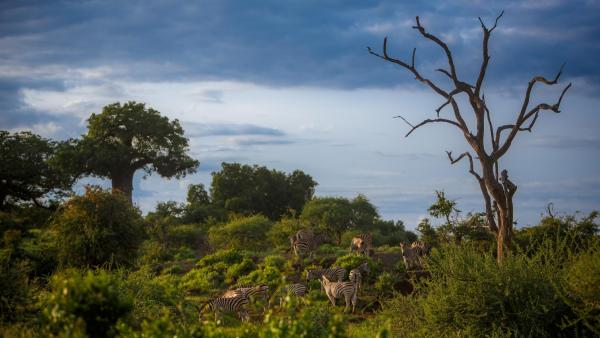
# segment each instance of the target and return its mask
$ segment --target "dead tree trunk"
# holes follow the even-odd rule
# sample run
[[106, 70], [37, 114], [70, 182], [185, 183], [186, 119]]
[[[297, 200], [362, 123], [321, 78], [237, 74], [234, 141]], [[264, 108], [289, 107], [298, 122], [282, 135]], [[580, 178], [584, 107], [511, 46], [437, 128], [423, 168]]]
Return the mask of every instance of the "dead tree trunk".
[[[416, 48], [412, 51], [411, 64], [389, 56], [387, 52], [387, 37], [384, 38], [382, 55], [368, 47], [369, 53], [384, 60], [398, 65], [410, 71], [415, 77], [444, 99], [443, 103], [436, 109], [436, 117], [426, 119], [415, 125], [412, 124], [402, 116], [398, 116], [411, 127], [406, 136], [410, 135], [415, 129], [430, 123], [446, 123], [458, 128], [465, 138], [479, 162], [479, 170], [475, 170], [472, 152], [465, 152], [454, 158], [451, 151], [446, 152], [452, 165], [467, 157], [469, 163], [469, 171], [479, 183], [484, 202], [488, 226], [497, 238], [497, 258], [499, 263], [510, 251], [512, 231], [514, 217], [513, 200], [517, 187], [508, 177], [508, 171], [505, 169], [499, 172], [499, 161], [507, 152], [517, 134], [522, 131], [531, 131], [541, 111], [560, 112], [560, 104], [567, 90], [571, 87], [570, 82], [563, 90], [555, 104], [541, 103], [530, 109], [529, 103], [532, 90], [537, 82], [549, 85], [556, 85], [562, 73], [562, 66], [554, 79], [549, 80], [541, 76], [535, 76], [529, 83], [520, 109], [514, 123], [500, 126], [495, 128], [490, 110], [486, 104], [482, 88], [489, 60], [488, 46], [489, 38], [503, 14], [503, 11], [495, 20], [494, 25], [489, 29], [479, 17], [483, 33], [482, 62], [474, 86], [460, 79], [454, 64], [453, 56], [447, 44], [436, 36], [427, 32], [417, 16], [414, 28], [425, 38], [435, 43], [444, 51], [448, 64], [448, 69], [441, 68], [436, 70], [449, 77], [451, 84], [450, 90], [445, 90], [420, 74], [415, 65]], [[463, 116], [463, 111], [471, 110], [476, 122], [475, 128], [470, 129]], [[465, 95], [469, 103], [467, 108], [460, 107], [455, 99], [459, 95]], [[450, 106], [454, 117], [445, 118], [439, 116], [443, 109]], [[503, 132], [509, 133], [503, 138]]]

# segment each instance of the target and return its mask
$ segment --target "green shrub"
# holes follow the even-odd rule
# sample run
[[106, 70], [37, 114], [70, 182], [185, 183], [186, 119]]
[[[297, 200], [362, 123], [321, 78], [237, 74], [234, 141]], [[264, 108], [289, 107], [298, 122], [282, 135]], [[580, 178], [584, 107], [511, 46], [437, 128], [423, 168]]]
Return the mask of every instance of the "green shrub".
[[380, 297], [385, 296], [389, 296], [394, 294], [394, 287], [396, 283], [402, 281], [402, 277], [398, 274], [387, 272], [383, 272], [377, 276], [375, 281], [374, 288], [377, 292]]
[[24, 311], [29, 299], [30, 285], [27, 275], [28, 270], [24, 262], [13, 262], [8, 254], [0, 258], [0, 321], [11, 321], [20, 317]]
[[203, 251], [207, 249], [206, 232], [206, 228], [201, 225], [195, 224], [184, 224], [180, 225], [173, 225], [167, 228], [166, 235], [166, 240], [169, 247], [178, 248], [182, 246], [186, 246], [197, 251]]
[[288, 337], [326, 337], [330, 338], [341, 337], [347, 337], [343, 316], [338, 314], [334, 314], [334, 310], [327, 304], [311, 304], [299, 310], [296, 304], [296, 298], [291, 298], [289, 302], [286, 302], [285, 312], [278, 316], [271, 311], [264, 319], [265, 326], [259, 337], [271, 338]]
[[221, 226], [213, 226], [209, 231], [209, 238], [210, 242], [214, 247], [221, 248], [240, 248], [247, 250], [259, 251], [271, 247], [270, 243], [266, 239], [266, 235], [273, 223], [265, 217], [260, 215], [239, 218]]
[[295, 218], [289, 217], [284, 217], [273, 225], [267, 234], [267, 237], [271, 243], [276, 246], [285, 247], [290, 247], [290, 242], [289, 238], [293, 235], [299, 230], [303, 227], [299, 220]]
[[521, 336], [549, 336], [560, 329], [556, 326], [568, 312], [568, 308], [564, 302], [559, 299], [553, 286], [560, 274], [560, 267], [552, 258], [553, 252], [531, 258], [521, 254], [515, 254], [505, 259], [501, 265], [496, 264], [496, 258], [489, 254], [464, 245], [461, 247], [449, 246], [439, 251], [433, 251], [427, 262], [427, 268], [431, 274], [431, 279], [424, 282], [426, 295], [420, 300], [424, 315], [424, 322], [420, 334], [424, 336], [438, 336], [454, 332], [459, 335], [469, 335], [486, 336], [500, 332], [511, 332]]
[[353, 269], [356, 268], [366, 261], [371, 271], [365, 279], [363, 276], [363, 281], [373, 280], [377, 276], [381, 270], [381, 266], [380, 263], [375, 261], [371, 258], [367, 256], [350, 253], [345, 255], [338, 258], [332, 266], [338, 266], [346, 269], [348, 272]]
[[68, 336], [81, 334], [82, 329], [89, 337], [100, 337], [113, 336], [115, 332], [115, 323], [129, 313], [132, 308], [132, 303], [130, 297], [122, 292], [119, 278], [103, 270], [83, 272], [75, 270], [68, 270], [63, 273], [52, 277], [51, 282], [51, 292], [44, 305], [42, 313], [44, 321], [44, 328], [50, 334], [59, 334]]
[[89, 266], [96, 267], [109, 263], [119, 265], [129, 265], [134, 262], [139, 244], [143, 238], [142, 220], [138, 210], [134, 209], [129, 201], [121, 194], [114, 194], [96, 187], [87, 187], [84, 195], [71, 198], [56, 217], [53, 223], [53, 228], [56, 232], [56, 240], [60, 264], [67, 266], [82, 267]]
[[600, 335], [600, 245], [596, 243], [595, 247], [581, 254], [574, 258], [572, 263], [565, 269], [563, 285], [559, 288], [564, 288], [562, 295], [563, 299], [569, 304], [574, 313], [573, 318], [567, 318], [564, 323], [563, 327], [578, 329], [584, 335]]
[[247, 274], [256, 268], [256, 266], [248, 254], [242, 252], [234, 249], [217, 251], [213, 254], [205, 256], [198, 262], [196, 267], [187, 273], [182, 278], [182, 287], [186, 290], [192, 290], [204, 293], [217, 288], [222, 288], [226, 285], [235, 284], [238, 278]]

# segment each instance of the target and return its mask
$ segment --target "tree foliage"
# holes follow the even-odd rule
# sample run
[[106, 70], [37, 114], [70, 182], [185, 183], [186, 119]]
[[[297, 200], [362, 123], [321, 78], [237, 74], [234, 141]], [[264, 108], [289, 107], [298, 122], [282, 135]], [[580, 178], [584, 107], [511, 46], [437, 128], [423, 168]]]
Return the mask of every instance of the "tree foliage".
[[113, 188], [122, 191], [131, 201], [133, 174], [140, 169], [149, 174], [156, 172], [163, 177], [169, 178], [174, 177], [179, 178], [194, 172], [199, 163], [188, 155], [188, 141], [180, 124], [177, 119], [171, 121], [152, 108], [146, 108], [145, 104], [130, 101], [124, 104], [116, 103], [105, 106], [101, 114], [92, 114], [88, 120], [88, 131], [75, 147], [64, 150], [63, 159], [67, 162], [77, 161], [81, 165], [76, 169], [79, 173], [108, 178], [112, 180]]
[[12, 134], [6, 131], [0, 131], [0, 210], [11, 204], [18, 202], [32, 202], [38, 205], [44, 204], [42, 199], [50, 194], [55, 194], [63, 192], [71, 188], [72, 178], [53, 163], [56, 150], [60, 145], [60, 143], [48, 140], [30, 132], [18, 132]]
[[117, 265], [130, 265], [135, 257], [137, 248], [144, 236], [141, 217], [138, 210], [133, 207], [122, 194], [112, 194], [97, 187], [87, 187], [84, 195], [74, 197], [68, 201], [53, 222], [53, 228], [56, 233], [56, 237], [59, 259], [62, 265], [79, 267], [84, 266], [100, 266], [106, 263], [113, 263]]
[[270, 170], [265, 167], [256, 165], [252, 166], [235, 163], [223, 163], [220, 171], [212, 173], [211, 196], [213, 205], [223, 208], [228, 212], [241, 215], [262, 214], [273, 220], [279, 219], [288, 212], [299, 213], [306, 202], [312, 198], [317, 183], [308, 175], [298, 170], [290, 174], [275, 170]]

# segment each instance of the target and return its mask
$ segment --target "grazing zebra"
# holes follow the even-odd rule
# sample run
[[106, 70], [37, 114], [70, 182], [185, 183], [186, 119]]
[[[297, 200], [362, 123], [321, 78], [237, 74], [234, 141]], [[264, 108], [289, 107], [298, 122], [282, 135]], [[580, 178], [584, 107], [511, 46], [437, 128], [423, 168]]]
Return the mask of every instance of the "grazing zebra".
[[269, 293], [269, 287], [266, 285], [258, 285], [254, 286], [250, 285], [241, 285], [232, 290], [227, 291], [220, 297], [227, 298], [235, 297], [239, 295], [243, 295], [250, 299], [255, 299], [260, 297], [266, 300], [269, 296], [268, 291]]
[[364, 262], [356, 268], [351, 270], [349, 274], [349, 281], [356, 283], [359, 290], [363, 289], [362, 288], [362, 282], [363, 274], [371, 273], [370, 272], [370, 268], [367, 262]]
[[407, 270], [413, 270], [418, 269], [422, 267], [422, 262], [420, 257], [418, 253], [419, 250], [415, 247], [409, 247], [403, 243], [400, 243], [404, 263]]
[[338, 281], [340, 282], [344, 280], [347, 270], [341, 267], [333, 267], [328, 269], [312, 269], [307, 271], [307, 281], [315, 279], [319, 279], [323, 276], [327, 276], [328, 280], [333, 281]]
[[[284, 286], [282, 290], [285, 291], [286, 295], [293, 295], [297, 297], [304, 297], [307, 293], [308, 289], [305, 285], [298, 283], [294, 283], [296, 284], [292, 284]], [[280, 307], [283, 306], [284, 301], [285, 297], [281, 297], [280, 300]]]
[[290, 242], [293, 248], [294, 243], [298, 240], [305, 239], [309, 239], [314, 237], [315, 235], [312, 230], [308, 229], [299, 229], [294, 235], [290, 236]]
[[350, 304], [352, 304], [352, 313], [354, 313], [357, 300], [357, 284], [353, 282], [331, 282], [326, 276], [322, 276], [321, 283], [325, 291], [328, 298], [334, 307], [336, 299], [344, 297], [346, 305], [344, 312], [348, 311]]
[[321, 234], [315, 235], [313, 237], [303, 238], [296, 239], [292, 241], [292, 246], [295, 255], [301, 257], [312, 253], [317, 247], [323, 243], [331, 241], [329, 237], [325, 232]]
[[212, 300], [206, 303], [201, 307], [200, 312], [200, 317], [202, 317], [202, 310], [208, 305], [211, 311], [213, 311], [215, 315], [215, 321], [221, 320], [223, 313], [237, 313], [242, 321], [248, 321], [250, 317], [247, 308], [249, 301], [248, 297], [247, 297], [242, 294], [238, 294], [237, 296], [229, 297], [219, 297]]
[[363, 254], [368, 255], [372, 247], [372, 235], [368, 233], [363, 233], [353, 237], [351, 242], [350, 249], [350, 253], [356, 252], [359, 254]]

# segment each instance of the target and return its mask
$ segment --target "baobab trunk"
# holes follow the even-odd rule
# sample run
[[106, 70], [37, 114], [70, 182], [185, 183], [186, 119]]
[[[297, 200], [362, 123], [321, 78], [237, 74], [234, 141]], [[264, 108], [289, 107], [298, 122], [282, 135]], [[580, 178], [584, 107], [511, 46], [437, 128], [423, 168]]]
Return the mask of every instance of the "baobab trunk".
[[112, 183], [112, 187], [113, 193], [117, 191], [121, 193], [127, 198], [130, 203], [132, 203], [133, 181], [133, 177], [135, 170], [126, 169], [113, 173], [111, 179]]

